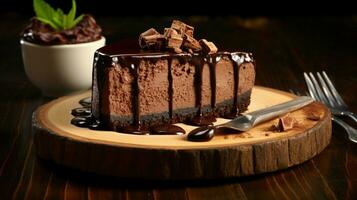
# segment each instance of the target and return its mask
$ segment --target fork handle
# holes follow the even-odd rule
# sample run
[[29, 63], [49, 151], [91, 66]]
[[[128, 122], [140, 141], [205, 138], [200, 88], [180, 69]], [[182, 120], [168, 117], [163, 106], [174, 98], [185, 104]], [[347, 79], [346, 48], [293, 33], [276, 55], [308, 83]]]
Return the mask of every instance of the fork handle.
[[349, 138], [352, 142], [357, 143], [357, 130], [352, 127], [340, 119], [334, 116], [333, 115], [332, 120], [337, 123], [341, 126], [347, 131], [348, 135]]
[[346, 115], [350, 117], [352, 119], [357, 123], [357, 115], [352, 112], [346, 112]]

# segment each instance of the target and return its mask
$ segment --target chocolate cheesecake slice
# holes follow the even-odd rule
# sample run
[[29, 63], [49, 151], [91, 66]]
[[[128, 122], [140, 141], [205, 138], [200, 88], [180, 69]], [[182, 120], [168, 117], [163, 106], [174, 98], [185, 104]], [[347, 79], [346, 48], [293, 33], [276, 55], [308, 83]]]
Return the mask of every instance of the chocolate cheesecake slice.
[[205, 55], [193, 53], [176, 53], [132, 52], [128, 53], [128, 48], [123, 53], [123, 46], [119, 45], [102, 47], [96, 52], [93, 73], [92, 104], [92, 115], [111, 130], [121, 130], [128, 126], [140, 127], [144, 129], [154, 125], [158, 125], [167, 123], [188, 122], [198, 125], [204, 121], [205, 117], [233, 117], [246, 110], [250, 102], [250, 96], [255, 78], [255, 68], [252, 54], [241, 52], [221, 52]]
[[216, 117], [223, 117], [234, 118], [240, 113], [245, 111], [250, 102], [250, 97], [255, 78], [255, 65], [251, 53], [218, 51], [214, 43], [204, 39], [196, 40], [193, 35], [194, 28], [178, 20], [174, 20], [169, 28], [165, 28], [164, 34], [161, 34], [152, 27], [140, 35], [138, 44], [125, 42], [116, 45], [106, 46], [96, 51], [93, 72], [92, 103], [92, 114], [96, 122], [106, 129], [129, 133], [144, 134], [148, 131], [152, 134], [184, 133], [184, 129], [169, 124], [184, 122], [193, 125], [203, 126], [210, 125], [214, 122]]

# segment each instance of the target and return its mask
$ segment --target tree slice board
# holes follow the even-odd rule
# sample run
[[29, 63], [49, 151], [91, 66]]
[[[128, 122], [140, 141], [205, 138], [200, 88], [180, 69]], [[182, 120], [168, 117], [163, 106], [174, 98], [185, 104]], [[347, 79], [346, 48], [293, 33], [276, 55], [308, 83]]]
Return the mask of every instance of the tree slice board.
[[[58, 164], [88, 172], [125, 178], [165, 180], [209, 179], [252, 175], [284, 169], [304, 162], [318, 154], [329, 144], [331, 137], [331, 115], [327, 108], [322, 104], [315, 102], [299, 110], [289, 113], [298, 120], [297, 126], [291, 130], [283, 132], [274, 132], [266, 130], [272, 125], [278, 123], [277, 119], [261, 124], [246, 132], [240, 133], [229, 133], [216, 136], [209, 142], [188, 142], [185, 135], [134, 135], [108, 131], [97, 131], [74, 126], [70, 122], [73, 117], [70, 113], [73, 108], [80, 107], [78, 101], [91, 95], [90, 91], [75, 95], [62, 97], [40, 107], [33, 113], [33, 120], [34, 140], [38, 156], [44, 159], [53, 161]], [[291, 100], [294, 96], [285, 92], [268, 88], [255, 86], [252, 92], [251, 103], [248, 112], [260, 109]], [[189, 132], [196, 127], [183, 124], [176, 124]], [[316, 121], [307, 118], [310, 112], [321, 117]], [[229, 120], [219, 118], [215, 125], [228, 121]]]

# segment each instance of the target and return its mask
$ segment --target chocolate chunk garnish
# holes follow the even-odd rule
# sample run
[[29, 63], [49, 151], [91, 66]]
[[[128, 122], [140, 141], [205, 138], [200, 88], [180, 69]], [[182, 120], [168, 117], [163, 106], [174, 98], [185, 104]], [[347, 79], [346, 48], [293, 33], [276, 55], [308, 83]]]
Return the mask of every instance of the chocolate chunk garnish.
[[202, 51], [207, 54], [209, 54], [216, 53], [218, 50], [216, 46], [215, 46], [213, 42], [210, 42], [205, 39], [201, 39], [199, 42], [202, 48]]
[[187, 48], [188, 49], [192, 49], [194, 51], [199, 51], [203, 48], [199, 45], [201, 44], [195, 39], [191, 36], [187, 34], [185, 34], [184, 37], [183, 47]]
[[25, 29], [22, 33], [22, 36], [24, 40], [38, 44], [45, 45], [68, 44], [72, 44], [90, 42], [95, 41], [101, 39], [102, 35], [102, 28], [98, 25], [93, 17], [89, 15], [85, 15], [81, 21], [74, 27], [70, 29], [67, 29], [58, 31], [54, 29], [49, 25], [42, 22], [35, 18], [32, 18], [30, 23]]
[[178, 37], [171, 37], [173, 38], [169, 38], [167, 42], [167, 47], [170, 48], [180, 48], [181, 45], [183, 41], [183, 39]]
[[182, 38], [182, 35], [178, 33], [175, 29], [171, 28], [165, 28], [164, 34], [165, 38], [178, 37]]
[[286, 131], [292, 129], [296, 123], [296, 119], [290, 116], [290, 115], [286, 115], [280, 118], [279, 119], [278, 127], [280, 132]]
[[178, 35], [178, 33], [175, 29], [171, 28], [165, 28], [164, 38], [165, 37], [167, 41], [167, 48], [174, 49], [175, 49], [175, 53], [176, 52], [180, 51], [178, 50], [181, 46], [183, 41], [183, 39], [179, 33]]
[[152, 48], [159, 49], [163, 44], [165, 37], [158, 32], [153, 28], [151, 28], [149, 29], [141, 34], [140, 33], [139, 40], [139, 46], [142, 48], [148, 49]]
[[184, 36], [184, 34], [186, 34], [192, 37], [193, 37], [193, 33], [194, 29], [193, 27], [182, 22], [178, 20], [173, 20], [172, 25], [171, 23], [171, 28], [176, 30], [180, 34], [182, 35], [180, 36]]
[[184, 40], [180, 37], [170, 37], [172, 38], [168, 38], [167, 41], [167, 47], [170, 48], [180, 48], [181, 45], [183, 41]]
[[204, 39], [200, 40], [200, 42], [193, 37], [193, 33], [194, 29], [193, 27], [182, 22], [178, 20], [173, 20], [170, 28], [164, 28], [164, 35], [161, 34], [153, 28], [151, 28], [141, 34], [139, 38], [139, 46], [143, 49], [153, 50], [168, 51], [172, 51], [176, 53], [181, 53], [183, 50], [189, 53], [197, 52], [201, 52], [205, 54], [209, 54], [216, 53], [218, 50], [214, 43], [208, 41]]

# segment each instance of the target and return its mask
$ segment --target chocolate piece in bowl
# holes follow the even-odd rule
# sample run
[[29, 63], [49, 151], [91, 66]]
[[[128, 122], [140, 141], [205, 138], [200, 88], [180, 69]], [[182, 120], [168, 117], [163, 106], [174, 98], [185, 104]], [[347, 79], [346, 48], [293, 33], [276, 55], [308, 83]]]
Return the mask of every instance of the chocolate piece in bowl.
[[100, 26], [96, 22], [94, 18], [90, 15], [84, 15], [81, 21], [77, 25], [70, 29], [56, 30], [48, 24], [42, 22], [36, 18], [32, 18], [30, 23], [24, 30], [22, 34], [22, 38], [26, 41], [31, 42], [38, 44], [45, 45], [73, 44], [83, 43], [96, 41], [101, 39], [102, 35], [102, 30]]
[[[139, 45], [127, 44], [108, 45], [96, 51], [94, 65], [92, 95], [92, 108], [93, 116], [98, 119], [111, 130], [129, 130], [124, 127], [134, 127], [141, 130], [148, 130], [155, 126], [180, 122], [193, 122], [198, 126], [202, 121], [206, 125], [209, 118], [213, 122], [216, 117], [236, 116], [246, 110], [250, 102], [250, 96], [255, 78], [255, 65], [251, 53], [234, 51], [230, 52], [224, 51], [219, 52], [213, 43], [206, 40], [201, 40], [202, 46], [193, 36], [193, 27], [174, 20], [171, 28], [167, 28], [163, 35], [152, 28], [140, 35]], [[163, 42], [164, 46], [156, 44]]]

